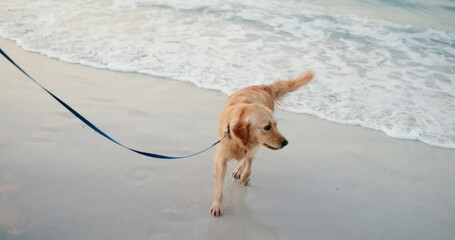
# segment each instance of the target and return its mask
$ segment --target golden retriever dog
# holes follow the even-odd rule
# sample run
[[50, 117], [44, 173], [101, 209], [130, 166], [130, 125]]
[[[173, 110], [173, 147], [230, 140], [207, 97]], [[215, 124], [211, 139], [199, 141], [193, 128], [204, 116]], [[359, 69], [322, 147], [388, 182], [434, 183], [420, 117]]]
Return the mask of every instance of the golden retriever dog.
[[275, 104], [284, 94], [295, 90], [312, 80], [314, 73], [309, 71], [294, 80], [283, 80], [277, 81], [269, 85], [250, 86], [239, 90], [230, 96], [222, 112], [218, 131], [218, 135], [221, 141], [217, 148], [214, 163], [214, 172], [215, 178], [214, 197], [210, 212], [212, 216], [220, 216], [222, 213], [222, 192], [227, 163], [230, 159], [236, 159], [239, 163], [231, 175], [236, 179], [240, 179], [241, 183], [246, 187], [250, 179], [252, 162], [260, 145], [263, 145], [270, 149], [277, 150], [282, 148], [289, 143], [278, 130], [276, 121], [273, 116]]

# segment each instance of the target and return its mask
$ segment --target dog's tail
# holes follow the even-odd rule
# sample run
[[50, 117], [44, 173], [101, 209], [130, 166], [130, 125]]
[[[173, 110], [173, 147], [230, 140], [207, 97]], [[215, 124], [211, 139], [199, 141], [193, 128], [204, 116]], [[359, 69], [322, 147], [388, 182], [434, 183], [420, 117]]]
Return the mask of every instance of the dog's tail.
[[289, 92], [293, 91], [306, 84], [313, 79], [314, 75], [314, 72], [310, 70], [304, 74], [300, 75], [298, 78], [291, 80], [282, 80], [276, 81], [270, 85], [272, 90], [275, 101], [278, 100], [284, 95]]

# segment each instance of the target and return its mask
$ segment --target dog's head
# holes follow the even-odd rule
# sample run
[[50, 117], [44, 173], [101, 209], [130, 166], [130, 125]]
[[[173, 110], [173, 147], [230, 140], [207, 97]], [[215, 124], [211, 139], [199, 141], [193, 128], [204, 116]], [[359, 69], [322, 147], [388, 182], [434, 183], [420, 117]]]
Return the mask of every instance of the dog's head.
[[248, 148], [256, 146], [257, 144], [261, 144], [273, 150], [277, 150], [282, 148], [288, 144], [288, 142], [278, 130], [276, 121], [274, 118], [271, 110], [261, 105], [251, 104], [247, 106], [243, 106], [236, 115], [236, 119], [233, 119], [231, 130], [235, 138], [239, 139], [244, 146]]

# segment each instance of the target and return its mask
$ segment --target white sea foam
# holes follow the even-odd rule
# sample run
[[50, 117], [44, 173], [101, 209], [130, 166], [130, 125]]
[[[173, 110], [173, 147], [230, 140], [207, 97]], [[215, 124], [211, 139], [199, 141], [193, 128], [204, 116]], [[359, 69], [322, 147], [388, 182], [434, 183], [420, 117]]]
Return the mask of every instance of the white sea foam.
[[292, 78], [309, 68], [317, 73], [316, 79], [306, 87], [282, 100], [282, 105], [289, 111], [311, 114], [335, 122], [358, 125], [382, 131], [394, 138], [414, 139], [436, 146], [455, 149], [455, 34], [423, 27], [398, 25], [378, 20], [329, 14], [319, 11], [313, 11], [299, 3], [275, 1], [171, 1], [167, 0], [105, 1], [80, 0], [76, 1], [43, 1], [35, 2], [12, 0], [3, 0], [0, 4], [0, 36], [14, 40], [25, 49], [69, 62], [121, 71], [138, 72], [178, 80], [191, 82], [200, 87], [219, 90], [228, 94], [245, 85], [268, 83], [277, 79]]

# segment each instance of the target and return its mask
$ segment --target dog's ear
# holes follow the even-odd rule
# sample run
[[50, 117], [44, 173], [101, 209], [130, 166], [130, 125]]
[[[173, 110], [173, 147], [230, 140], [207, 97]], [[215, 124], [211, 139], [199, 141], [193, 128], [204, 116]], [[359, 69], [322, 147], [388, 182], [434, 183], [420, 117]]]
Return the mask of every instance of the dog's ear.
[[235, 136], [236, 136], [242, 141], [243, 145], [245, 145], [246, 146], [249, 140], [249, 132], [250, 124], [242, 120], [241, 120], [235, 124], [232, 130]]

